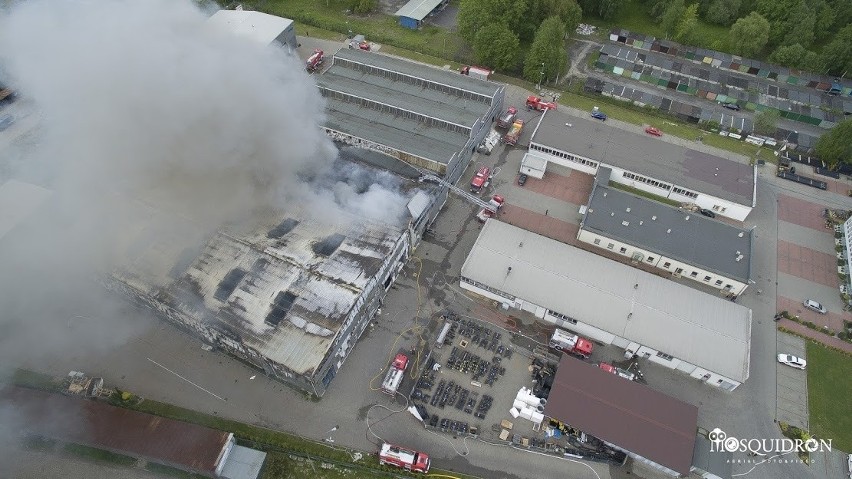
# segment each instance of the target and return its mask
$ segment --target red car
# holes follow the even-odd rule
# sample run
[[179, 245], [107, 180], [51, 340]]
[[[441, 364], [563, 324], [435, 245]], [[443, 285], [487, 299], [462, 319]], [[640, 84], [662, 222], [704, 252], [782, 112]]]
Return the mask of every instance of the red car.
[[663, 135], [661, 131], [657, 128], [650, 126], [645, 127], [645, 132], [651, 135], [655, 136], [660, 137]]

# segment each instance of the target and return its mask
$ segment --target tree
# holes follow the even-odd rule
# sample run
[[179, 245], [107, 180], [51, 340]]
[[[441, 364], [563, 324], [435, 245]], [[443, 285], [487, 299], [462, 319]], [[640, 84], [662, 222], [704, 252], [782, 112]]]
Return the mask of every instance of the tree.
[[795, 43], [799, 43], [806, 47], [810, 46], [814, 38], [814, 28], [816, 21], [815, 12], [802, 0], [758, 0], [756, 11], [764, 17], [770, 24], [770, 30], [769, 43], [773, 45], [791, 45]]
[[762, 50], [768, 42], [770, 30], [770, 24], [765, 18], [756, 12], [752, 12], [746, 17], [738, 19], [731, 28], [729, 33], [731, 46], [734, 53], [740, 55], [749, 57], [754, 55]]
[[753, 119], [755, 132], [766, 135], [770, 135], [774, 134], [777, 128], [777, 123], [780, 117], [780, 112], [774, 108], [770, 108], [759, 112], [755, 114]]
[[539, 28], [524, 62], [524, 78], [531, 82], [538, 82], [542, 80], [557, 79], [563, 72], [567, 63], [567, 55], [564, 45], [565, 30], [564, 25], [559, 17], [553, 16], [545, 20]]
[[839, 76], [844, 76], [852, 73], [852, 24], [845, 27], [836, 35], [832, 41], [823, 48], [820, 63], [821, 69], [820, 73], [828, 73]]
[[505, 25], [499, 24], [491, 24], [482, 28], [476, 33], [473, 44], [474, 54], [478, 63], [489, 66], [496, 69], [505, 71], [512, 70], [517, 66], [520, 49], [518, 36]]
[[529, 0], [527, 10], [521, 31], [516, 31], [521, 38], [527, 40], [532, 40], [535, 34], [537, 27], [547, 18], [551, 16], [559, 16], [565, 24], [566, 32], [574, 32], [581, 21], [583, 11], [576, 0]]
[[695, 27], [697, 26], [698, 18], [698, 4], [693, 4], [686, 8], [678, 22], [675, 33], [675, 40], [682, 43], [691, 43], [692, 40], [695, 34]]
[[815, 53], [806, 49], [800, 44], [797, 43], [792, 45], [778, 47], [768, 58], [769, 62], [793, 68], [815, 71], [819, 69], [819, 59]]
[[528, 8], [525, 0], [461, 0], [457, 17], [457, 25], [459, 34], [469, 43], [473, 43], [476, 34], [482, 27], [496, 23], [508, 26], [513, 32], [518, 33], [526, 20], [524, 14]]
[[706, 12], [703, 18], [709, 23], [725, 26], [729, 26], [736, 20], [741, 4], [741, 0], [712, 0], [709, 4]]
[[627, 2], [627, 0], [580, 0], [580, 5], [584, 13], [587, 13], [595, 15], [605, 20], [612, 19], [615, 15]]
[[852, 135], [852, 119], [848, 119], [843, 121], [820, 137], [815, 146], [815, 151], [818, 157], [832, 167], [840, 163], [852, 163], [852, 144], [849, 140]]
[[665, 10], [660, 19], [660, 24], [667, 37], [673, 34], [678, 23], [683, 16], [686, 9], [684, 0], [673, 0]]
[[657, 23], [662, 23], [663, 16], [670, 5], [670, 0], [650, 0], [647, 2], [647, 11], [649, 16]]

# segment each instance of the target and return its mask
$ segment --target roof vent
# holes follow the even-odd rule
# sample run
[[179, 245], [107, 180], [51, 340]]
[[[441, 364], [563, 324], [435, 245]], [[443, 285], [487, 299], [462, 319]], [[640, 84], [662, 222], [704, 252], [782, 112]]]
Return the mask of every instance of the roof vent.
[[607, 191], [603, 192], [603, 196], [606, 197], [607, 196], [607, 192], [605, 192]]
[[630, 207], [626, 208], [626, 212], [628, 213], [632, 210], [629, 208]]
[[614, 216], [614, 212], [611, 212], [611, 216]]
[[654, 215], [651, 219], [654, 221], [658, 218]]
[[691, 218], [690, 217], [688, 214], [685, 218], [686, 222], [687, 221]]
[[671, 229], [670, 228], [666, 230], [667, 234], [671, 233]]
[[629, 224], [629, 222], [627, 221], [622, 221], [622, 225], [624, 226], [628, 226]]
[[743, 232], [739, 232], [738, 235], [738, 237], [742, 238], [744, 235], [744, 233]]
[[643, 221], [640, 220], [639, 223], [639, 225], [643, 225]]

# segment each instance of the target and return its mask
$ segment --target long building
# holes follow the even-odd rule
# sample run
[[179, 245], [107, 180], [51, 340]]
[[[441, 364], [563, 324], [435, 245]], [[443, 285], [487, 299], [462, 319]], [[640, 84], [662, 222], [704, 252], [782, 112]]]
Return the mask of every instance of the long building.
[[549, 162], [594, 175], [602, 167], [611, 169], [610, 180], [679, 202], [692, 203], [721, 215], [743, 222], [756, 204], [756, 167], [670, 143], [650, 135], [633, 133], [609, 126], [598, 120], [573, 116], [552, 109], [542, 114], [532, 136], [528, 152], [522, 161], [522, 172], [538, 178], [543, 176]]
[[327, 103], [324, 130], [333, 140], [381, 152], [424, 170], [430, 170], [455, 183], [468, 166], [473, 151], [490, 131], [490, 126], [502, 108], [505, 86], [495, 83], [385, 55], [354, 49], [341, 49], [332, 57], [332, 65], [315, 79]]
[[675, 207], [609, 186], [609, 169], [601, 167], [595, 180], [591, 196], [579, 228], [577, 239], [585, 243], [628, 258], [633, 262], [657, 268], [679, 278], [687, 278], [717, 290], [726, 297], [740, 296], [750, 285], [752, 240], [752, 229], [745, 229], [707, 217], [699, 213]]
[[295, 52], [298, 45], [295, 33], [293, 20], [256, 11], [240, 10], [219, 10], [208, 19], [208, 25], [253, 41], [265, 46], [272, 45], [283, 48], [289, 52]]
[[751, 334], [751, 310], [739, 305], [640, 270], [499, 221], [492, 219], [487, 221], [461, 269], [460, 287], [528, 313], [542, 320], [579, 333], [606, 344], [612, 344], [624, 349], [626, 357], [637, 356], [686, 373], [712, 386], [733, 390], [748, 378]]

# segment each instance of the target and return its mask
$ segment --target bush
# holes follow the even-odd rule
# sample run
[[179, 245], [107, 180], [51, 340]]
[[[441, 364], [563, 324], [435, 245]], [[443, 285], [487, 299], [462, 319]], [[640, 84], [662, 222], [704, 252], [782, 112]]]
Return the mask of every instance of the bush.
[[817, 325], [814, 323], [810, 321], [806, 321], [805, 320], [804, 325], [810, 329], [817, 329]]

